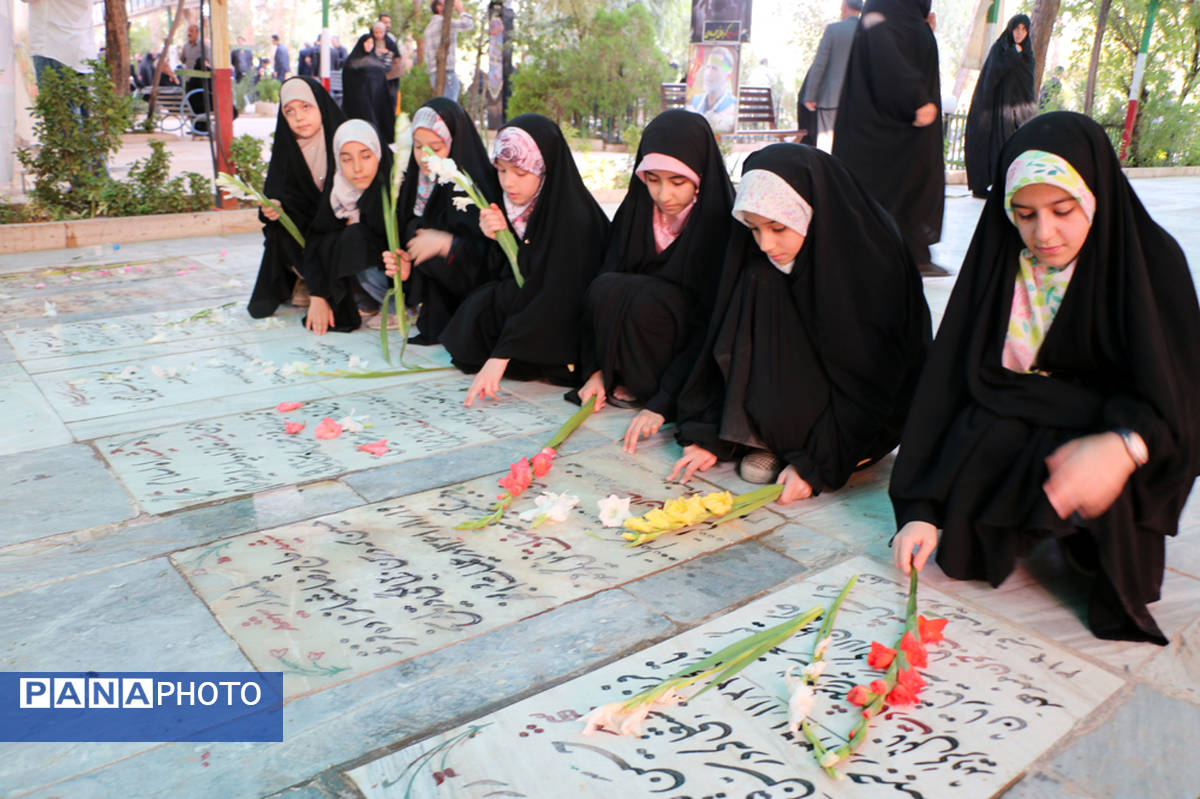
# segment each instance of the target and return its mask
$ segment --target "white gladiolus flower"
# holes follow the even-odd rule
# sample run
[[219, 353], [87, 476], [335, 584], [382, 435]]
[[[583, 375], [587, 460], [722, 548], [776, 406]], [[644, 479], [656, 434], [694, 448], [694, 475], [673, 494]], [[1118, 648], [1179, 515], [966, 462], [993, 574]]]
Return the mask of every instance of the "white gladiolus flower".
[[836, 765], [841, 758], [840, 757], [835, 750], [830, 750], [821, 758], [820, 765], [824, 768], [830, 768]]
[[355, 417], [355, 413], [356, 409], [352, 408], [351, 413], [337, 422], [345, 432], [354, 433], [362, 432], [366, 427], [365, 423], [369, 418], [369, 416]]
[[620, 527], [624, 521], [633, 515], [630, 511], [631, 498], [627, 497], [623, 498], [611, 493], [610, 495], [604, 499], [597, 501], [601, 523], [608, 528]]
[[814, 651], [814, 658], [822, 658], [827, 650], [831, 643], [831, 636], [828, 636], [820, 641]]
[[454, 206], [458, 211], [463, 212], [465, 211], [473, 204], [471, 199], [466, 196], [453, 196], [451, 199]]
[[575, 507], [580, 501], [579, 497], [566, 493], [559, 494], [549, 493], [543, 493], [535, 499], [535, 508], [521, 514], [520, 518], [526, 521], [542, 516], [547, 520], [562, 522], [568, 518], [571, 509]]
[[801, 735], [800, 726], [812, 711], [815, 701], [815, 697], [812, 686], [805, 681], [799, 680], [792, 685], [789, 703], [789, 730], [796, 736]]
[[57, 309], [55, 304], [48, 301], [44, 301], [44, 316], [49, 317], [54, 317], [58, 315]]
[[802, 673], [810, 682], [818, 679], [821, 675], [829, 663], [823, 660], [819, 660], [808, 664], [802, 669]]

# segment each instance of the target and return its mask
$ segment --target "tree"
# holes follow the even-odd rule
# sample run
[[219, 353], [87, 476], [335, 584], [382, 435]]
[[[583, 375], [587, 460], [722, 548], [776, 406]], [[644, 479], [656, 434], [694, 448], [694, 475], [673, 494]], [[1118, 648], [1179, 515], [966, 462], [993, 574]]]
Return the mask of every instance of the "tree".
[[1034, 84], [1036, 92], [1040, 86], [1044, 72], [1046, 56], [1049, 44], [1059, 12], [1060, 0], [1035, 0], [1031, 16], [1034, 53], [1035, 61]]
[[129, 95], [131, 57], [129, 43], [129, 23], [125, 0], [105, 0], [106, 54], [106, 61], [114, 89], [118, 95]]
[[1099, 8], [1094, 40], [1089, 62], [1087, 83], [1083, 108], [1083, 113], [1090, 115], [1093, 109], [1095, 96], [1096, 78], [1103, 39], [1112, 0], [1101, 0]]

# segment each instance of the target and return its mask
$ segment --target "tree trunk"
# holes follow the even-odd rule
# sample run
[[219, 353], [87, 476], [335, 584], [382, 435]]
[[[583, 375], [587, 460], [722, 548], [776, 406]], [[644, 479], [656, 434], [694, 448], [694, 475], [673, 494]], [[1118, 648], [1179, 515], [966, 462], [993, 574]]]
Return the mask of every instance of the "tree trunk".
[[168, 32], [164, 39], [161, 51], [156, 62], [156, 68], [153, 77], [151, 91], [148, 103], [147, 120], [153, 119], [154, 115], [160, 79], [165, 65], [169, 46], [183, 17], [183, 12], [185, 0], [179, 0], [174, 17]]
[[436, 72], [434, 84], [434, 96], [443, 96], [445, 91], [447, 79], [447, 65], [451, 36], [452, 15], [454, 8], [454, 0], [447, 0], [443, 6], [441, 38], [436, 56]]
[[128, 32], [129, 28], [126, 0], [105, 0], [106, 54], [106, 61], [115, 92], [119, 95], [124, 96], [129, 94], [131, 57], [130, 57]]
[[1085, 115], [1091, 115], [1093, 110], [1098, 66], [1103, 38], [1111, 5], [1111, 0], [1101, 0], [1098, 11], [1097, 25], [1089, 63], [1083, 111]]
[[1035, 88], [1035, 96], [1039, 93], [1045, 66], [1045, 62], [1049, 44], [1060, 8], [1061, 0], [1035, 0], [1031, 16], [1035, 64], [1034, 84]]

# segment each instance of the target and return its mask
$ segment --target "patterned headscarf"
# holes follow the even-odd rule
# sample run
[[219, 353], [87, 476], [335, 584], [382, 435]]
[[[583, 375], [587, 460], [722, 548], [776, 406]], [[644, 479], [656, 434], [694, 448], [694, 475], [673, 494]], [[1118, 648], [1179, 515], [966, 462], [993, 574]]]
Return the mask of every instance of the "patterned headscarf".
[[1059, 187], [1068, 192], [1079, 204], [1090, 222], [1095, 215], [1096, 203], [1094, 195], [1078, 172], [1062, 156], [1039, 150], [1027, 150], [1019, 155], [1012, 163], [1007, 171], [1005, 187], [1005, 213], [1016, 226], [1015, 214], [1012, 208], [1012, 198], [1020, 189], [1033, 184], [1044, 183]]
[[[412, 129], [414, 133], [419, 127], [429, 130], [442, 139], [448, 150], [452, 147], [453, 138], [447, 125], [434, 109], [428, 106], [422, 106], [415, 112], [412, 123]], [[419, 175], [417, 191], [413, 212], [418, 216], [423, 214], [426, 205], [436, 183], [434, 178], [421, 171]]]
[[[750, 212], [781, 223], [803, 236], [807, 235], [813, 212], [810, 204], [780, 175], [768, 170], [753, 169], [744, 173], [738, 188], [732, 214], [741, 223], [748, 226], [744, 214]], [[775, 265], [782, 271], [789, 274], [793, 265], [789, 264], [785, 266]]]
[[493, 163], [500, 159], [510, 162], [519, 169], [536, 175], [541, 181], [537, 190], [529, 202], [522, 204], [513, 203], [506, 193], [503, 198], [507, 217], [518, 236], [523, 237], [530, 216], [540, 195], [546, 173], [545, 161], [536, 143], [530, 134], [521, 127], [509, 126], [500, 130], [491, 150]]

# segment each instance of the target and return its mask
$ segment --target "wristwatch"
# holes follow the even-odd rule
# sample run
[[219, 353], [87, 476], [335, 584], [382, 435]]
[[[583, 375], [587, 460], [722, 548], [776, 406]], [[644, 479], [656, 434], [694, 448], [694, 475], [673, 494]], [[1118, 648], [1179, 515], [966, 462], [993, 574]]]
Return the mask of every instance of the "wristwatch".
[[1137, 432], [1127, 428], [1117, 428], [1112, 431], [1120, 436], [1129, 455], [1139, 469], [1149, 461], [1148, 448], [1144, 440]]

